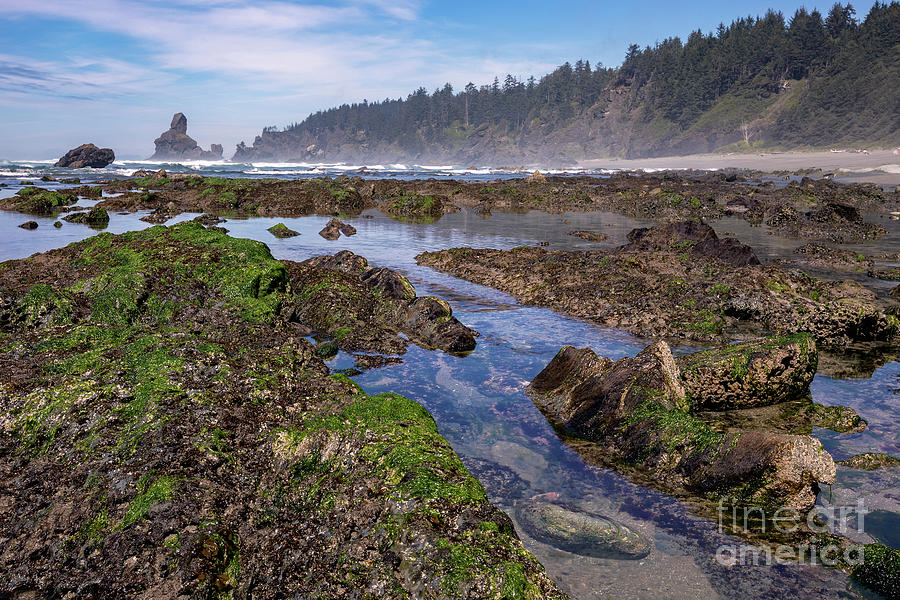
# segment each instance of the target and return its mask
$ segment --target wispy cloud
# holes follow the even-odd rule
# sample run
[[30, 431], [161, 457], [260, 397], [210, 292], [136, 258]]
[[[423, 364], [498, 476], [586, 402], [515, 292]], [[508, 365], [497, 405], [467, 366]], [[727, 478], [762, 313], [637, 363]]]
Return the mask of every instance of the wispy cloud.
[[[529, 61], [479, 57], [460, 44], [441, 44], [429, 35], [420, 0], [355, 0], [329, 5], [280, 1], [249, 3], [230, 0], [137, 1], [133, 0], [43, 0], [39, 2], [0, 0], [0, 19], [40, 19], [69, 22], [120, 39], [118, 46], [112, 42], [104, 56], [77, 59], [82, 50], [76, 47], [63, 58], [36, 60], [30, 56], [0, 55], [0, 104], [21, 103], [30, 96], [40, 96], [40, 101], [114, 102], [124, 97], [136, 97], [146, 104], [156, 98], [180, 106], [179, 98], [204, 98], [208, 107], [224, 121], [225, 105], [234, 107], [233, 122], [255, 120], [254, 128], [301, 119], [309, 112], [342, 102], [402, 96], [419, 86], [436, 87], [448, 81], [459, 87], [469, 81], [483, 83], [509, 72], [520, 75], [545, 72], [551, 65]], [[135, 46], [126, 58], [113, 55], [123, 38]]]

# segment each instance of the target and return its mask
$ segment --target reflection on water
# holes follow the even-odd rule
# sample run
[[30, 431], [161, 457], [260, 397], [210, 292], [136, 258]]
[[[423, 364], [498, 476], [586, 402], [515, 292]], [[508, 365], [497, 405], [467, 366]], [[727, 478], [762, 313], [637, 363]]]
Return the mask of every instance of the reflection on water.
[[[491, 499], [511, 516], [516, 502], [540, 493], [555, 492], [570, 505], [617, 520], [651, 540], [654, 548], [648, 558], [633, 561], [587, 558], [556, 550], [522, 535], [527, 547], [543, 562], [551, 576], [575, 598], [654, 598], [861, 597], [838, 572], [821, 567], [794, 565], [770, 566], [721, 565], [714, 559], [719, 546], [740, 543], [718, 532], [716, 523], [694, 516], [683, 502], [640, 486], [611, 471], [586, 465], [575, 451], [564, 444], [526, 395], [523, 389], [563, 345], [590, 346], [599, 354], [616, 358], [637, 353], [648, 341], [533, 307], [525, 307], [501, 292], [469, 283], [416, 265], [413, 257], [419, 252], [463, 245], [502, 248], [546, 240], [552, 248], [610, 247], [623, 243], [628, 230], [643, 223], [604, 213], [558, 215], [495, 213], [489, 220], [464, 211], [446, 216], [434, 225], [402, 225], [373, 212], [348, 220], [358, 229], [358, 235], [329, 242], [317, 235], [328, 217], [232, 220], [223, 224], [233, 235], [266, 241], [276, 258], [298, 260], [347, 249], [367, 257], [372, 264], [400, 269], [414, 283], [420, 295], [436, 294], [452, 301], [457, 318], [481, 333], [476, 351], [464, 358], [411, 347], [402, 364], [366, 372], [355, 378], [369, 394], [390, 390], [417, 399], [433, 413], [441, 431], [469, 467], [482, 481]], [[817, 376], [813, 386], [814, 399], [822, 404], [850, 404], [870, 423], [870, 430], [861, 434], [844, 436], [822, 431], [815, 432], [838, 459], [870, 449], [900, 454], [897, 386], [900, 364], [888, 363], [867, 380], [838, 380]], [[840, 469], [838, 482], [823, 501], [854, 503], [859, 493], [881, 511], [879, 523], [895, 524], [897, 470], [869, 473]], [[0, 212], [0, 228], [5, 240], [0, 249], [0, 259], [21, 257], [95, 234], [84, 226], [66, 224], [58, 231], [44, 218], [34, 233], [16, 229], [24, 216]], [[112, 215], [109, 231], [118, 232], [147, 226], [137, 215]], [[592, 244], [565, 234], [572, 229], [593, 229], [611, 236], [601, 244]], [[280, 241], [265, 230], [278, 221], [302, 234]], [[330, 363], [333, 369], [351, 366], [343, 354]]]

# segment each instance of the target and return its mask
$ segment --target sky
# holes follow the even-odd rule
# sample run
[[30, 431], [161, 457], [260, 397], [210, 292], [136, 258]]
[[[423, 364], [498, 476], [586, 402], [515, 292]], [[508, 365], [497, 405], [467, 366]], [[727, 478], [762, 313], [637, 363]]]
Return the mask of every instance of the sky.
[[[590, 60], [592, 65], [619, 66], [629, 44], [650, 45], [674, 35], [684, 38], [697, 28], [706, 33], [738, 17], [763, 15], [770, 7], [790, 17], [802, 2], [744, 0], [735, 4], [708, 0], [680, 3], [658, 0], [622, 2], [521, 0], [513, 1], [342, 0], [335, 1], [133, 0], [0, 0], [0, 160], [50, 159], [86, 141], [114, 149], [119, 158], [144, 158], [153, 153], [153, 140], [167, 128], [175, 111], [188, 116], [188, 133], [206, 149], [210, 143], [223, 143], [228, 158], [239, 141], [250, 143], [266, 125], [280, 127], [302, 119], [311, 112], [344, 103], [404, 97], [422, 85], [431, 91], [449, 81], [458, 90], [469, 81], [481, 86], [509, 73], [521, 79], [545, 74], [566, 61]], [[861, 19], [873, 2], [853, 3]], [[827, 14], [832, 3], [805, 5]]]

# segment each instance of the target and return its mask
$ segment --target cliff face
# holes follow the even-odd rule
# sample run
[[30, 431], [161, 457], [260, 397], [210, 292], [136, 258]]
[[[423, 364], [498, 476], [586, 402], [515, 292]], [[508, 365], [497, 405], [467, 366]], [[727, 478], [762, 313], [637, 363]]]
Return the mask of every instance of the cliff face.
[[154, 154], [149, 160], [181, 160], [185, 159], [202, 160], [221, 160], [223, 155], [223, 147], [218, 144], [212, 144], [209, 151], [203, 150], [194, 139], [187, 135], [187, 119], [185, 115], [179, 112], [174, 115], [169, 129], [163, 133], [154, 141], [156, 149]]

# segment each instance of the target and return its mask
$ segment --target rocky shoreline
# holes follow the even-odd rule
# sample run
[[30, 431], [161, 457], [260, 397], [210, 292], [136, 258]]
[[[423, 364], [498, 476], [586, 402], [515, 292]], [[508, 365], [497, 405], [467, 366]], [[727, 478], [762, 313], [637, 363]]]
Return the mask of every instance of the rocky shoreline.
[[[157, 172], [137, 172], [138, 178], [57, 191], [28, 186], [0, 202], [0, 208], [106, 228], [110, 213], [152, 210], [144, 219], [159, 224], [185, 212], [205, 213], [193, 221], [116, 236], [106, 234], [31, 258], [0, 264], [0, 381], [0, 424], [6, 433], [0, 455], [0, 519], [1, 593], [97, 597], [114, 584], [122, 595], [336, 596], [365, 588], [380, 597], [564, 597], [519, 542], [509, 518], [493, 506], [418, 403], [392, 394], [370, 396], [322, 362], [341, 350], [353, 356], [357, 371], [399, 362], [410, 344], [463, 356], [476, 347], [478, 334], [457, 320], [446, 300], [421, 296], [403, 275], [346, 250], [297, 262], [274, 260], [264, 244], [227, 237], [220, 217], [321, 215], [334, 217], [319, 235], [332, 241], [357, 230], [339, 219], [373, 209], [404, 223], [429, 224], [459, 209], [490, 217], [492, 211], [608, 211], [661, 224], [630, 231], [627, 244], [612, 248], [599, 231], [568, 232], [603, 249], [554, 251], [531, 246], [507, 250], [460, 248], [421, 253], [418, 264], [509, 293], [518, 300], [657, 340], [636, 356], [613, 362], [588, 350], [565, 347], [528, 387], [535, 403], [586, 463], [609, 467], [680, 498], [809, 510], [822, 484], [834, 482], [836, 463], [811, 434], [815, 426], [846, 434], [863, 431], [867, 423], [850, 408], [813, 404], [808, 387], [816, 371], [845, 368], [850, 355], [900, 357], [900, 298], [848, 281], [821, 280], [783, 264], [762, 264], [752, 247], [714, 231], [717, 219], [735, 216], [785, 238], [810, 241], [796, 251], [798, 265], [889, 280], [891, 259], [842, 249], [833, 245], [871, 242], [887, 232], [875, 219], [900, 209], [899, 192], [804, 178], [779, 187], [730, 175], [617, 175], [606, 179], [541, 176], [504, 182], [366, 180], [348, 177], [284, 181], [215, 178]], [[612, 521], [542, 497], [520, 502], [515, 517], [533, 539], [586, 556], [627, 560], [646, 556], [649, 542]], [[872, 545], [874, 571], [857, 575], [883, 594], [897, 577], [896, 552]], [[839, 464], [862, 469], [895, 466], [893, 457], [868, 453]], [[666, 343], [686, 341], [720, 347], [675, 358]], [[278, 239], [300, 235], [280, 223], [268, 230]], [[77, 206], [83, 196], [98, 200], [90, 209]]]
[[392, 394], [369, 396], [344, 376], [330, 375], [295, 315], [313, 303], [295, 269], [315, 269], [275, 261], [264, 244], [234, 238], [191, 222], [116, 236], [105, 234], [27, 259], [1, 263], [0, 314], [0, 441], [0, 572], [0, 595], [19, 597], [282, 597], [287, 595], [336, 597], [362, 590], [377, 597], [564, 598], [517, 539], [507, 516], [489, 504], [484, 491], [438, 433], [432, 417], [417, 402]]

